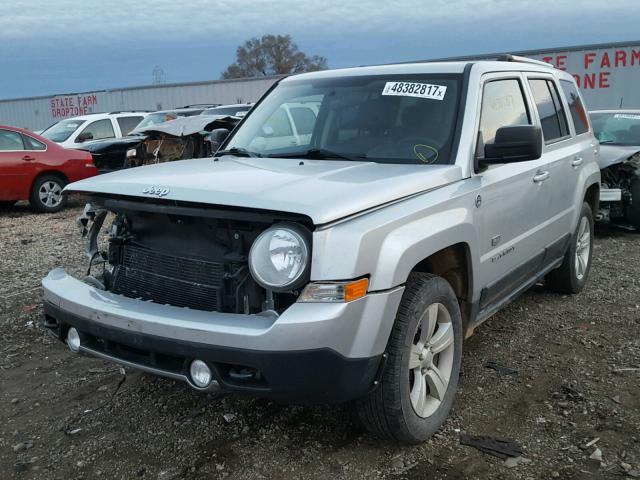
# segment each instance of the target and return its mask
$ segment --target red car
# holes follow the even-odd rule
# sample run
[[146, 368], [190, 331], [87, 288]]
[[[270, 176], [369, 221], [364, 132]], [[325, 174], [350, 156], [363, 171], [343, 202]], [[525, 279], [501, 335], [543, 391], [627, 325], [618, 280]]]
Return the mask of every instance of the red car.
[[27, 130], [0, 125], [0, 207], [8, 207], [20, 200], [28, 200], [34, 210], [42, 212], [55, 212], [60, 210], [66, 205], [66, 196], [62, 195], [63, 188], [68, 183], [96, 175], [98, 171], [94, 165], [92, 155], [88, 152], [63, 148], [57, 144]]

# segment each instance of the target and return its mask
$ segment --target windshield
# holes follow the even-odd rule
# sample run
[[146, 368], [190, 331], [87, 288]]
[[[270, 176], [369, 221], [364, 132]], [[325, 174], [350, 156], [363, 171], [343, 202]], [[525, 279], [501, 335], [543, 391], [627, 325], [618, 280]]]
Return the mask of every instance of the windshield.
[[64, 142], [81, 126], [85, 123], [85, 120], [77, 119], [70, 119], [68, 120], [63, 120], [53, 125], [41, 134], [44, 137], [54, 142]]
[[457, 113], [461, 75], [450, 74], [444, 75], [413, 74], [398, 75], [356, 76], [282, 82], [258, 105], [254, 108], [241, 127], [225, 146], [225, 150], [241, 151], [252, 156], [342, 159], [388, 163], [405, 163], [422, 164], [449, 163]]
[[607, 144], [621, 145], [640, 146], [640, 112], [635, 113], [593, 113], [590, 115], [595, 134], [600, 143]]
[[146, 127], [166, 122], [178, 118], [178, 115], [174, 112], [156, 112], [158, 113], [153, 113], [144, 118], [135, 128], [134, 130], [140, 129]]

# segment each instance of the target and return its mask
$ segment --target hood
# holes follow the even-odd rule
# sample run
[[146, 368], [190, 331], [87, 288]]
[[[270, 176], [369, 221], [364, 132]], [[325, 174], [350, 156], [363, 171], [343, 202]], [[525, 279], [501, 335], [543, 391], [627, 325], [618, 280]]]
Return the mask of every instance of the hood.
[[600, 151], [598, 159], [598, 165], [601, 170], [615, 164], [621, 163], [638, 152], [640, 152], [640, 146], [628, 146], [616, 145], [600, 144]]
[[227, 115], [198, 115], [187, 117], [180, 117], [170, 121], [148, 126], [140, 129], [136, 129], [131, 133], [146, 133], [144, 134], [157, 133], [166, 134], [179, 137], [190, 135], [204, 131], [210, 131], [216, 128], [232, 126], [239, 122], [240, 118]]
[[[160, 193], [162, 199], [269, 210], [301, 214], [310, 217], [315, 225], [327, 223], [410, 195], [462, 180], [462, 169], [452, 165], [408, 165], [328, 160], [307, 160], [267, 158], [242, 158], [226, 155], [215, 161], [208, 158], [171, 162], [125, 170], [87, 179], [68, 185], [64, 191], [98, 193], [149, 198]], [[143, 190], [152, 191], [144, 195]]]
[[137, 145], [144, 140], [144, 136], [137, 136], [133, 135], [120, 138], [114, 138], [102, 140], [99, 140], [88, 142], [78, 149], [84, 150], [96, 154], [100, 154], [115, 151], [125, 151], [129, 148]]

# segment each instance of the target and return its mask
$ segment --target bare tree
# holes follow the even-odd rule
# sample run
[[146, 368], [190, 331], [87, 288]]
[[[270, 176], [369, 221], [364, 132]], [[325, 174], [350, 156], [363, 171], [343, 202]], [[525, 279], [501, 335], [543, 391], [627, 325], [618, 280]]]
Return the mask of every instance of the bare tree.
[[265, 35], [261, 38], [252, 38], [236, 49], [237, 60], [220, 75], [224, 79], [250, 77], [306, 72], [327, 69], [327, 58], [320, 56], [308, 56], [299, 50], [297, 45], [293, 41], [290, 35]]

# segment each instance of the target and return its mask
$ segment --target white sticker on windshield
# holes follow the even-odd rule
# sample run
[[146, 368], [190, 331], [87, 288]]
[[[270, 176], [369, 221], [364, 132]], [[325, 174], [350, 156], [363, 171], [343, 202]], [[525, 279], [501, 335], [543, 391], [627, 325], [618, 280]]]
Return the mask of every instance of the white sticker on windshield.
[[447, 87], [445, 86], [421, 83], [409, 82], [386, 82], [382, 95], [397, 96], [405, 96], [440, 100], [444, 99]]
[[616, 114], [615, 113], [614, 118], [629, 119], [640, 119], [640, 115], [636, 114]]

